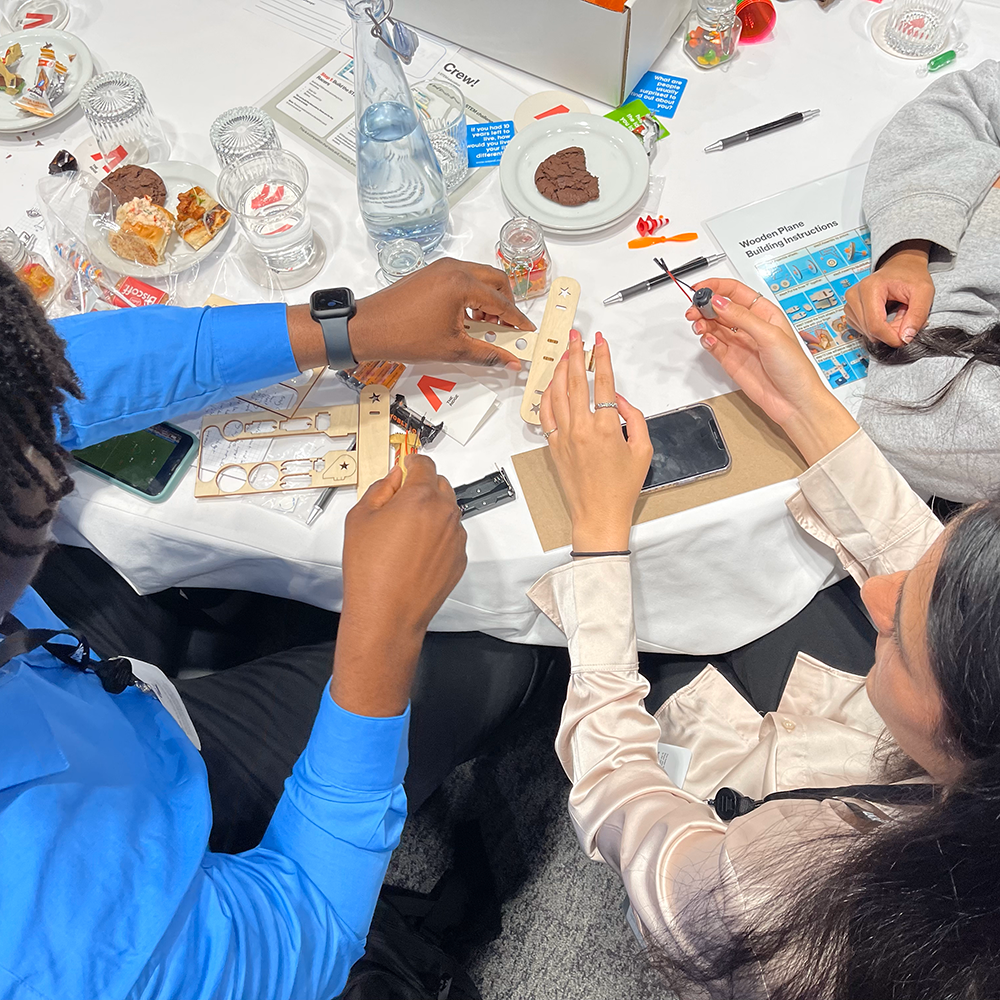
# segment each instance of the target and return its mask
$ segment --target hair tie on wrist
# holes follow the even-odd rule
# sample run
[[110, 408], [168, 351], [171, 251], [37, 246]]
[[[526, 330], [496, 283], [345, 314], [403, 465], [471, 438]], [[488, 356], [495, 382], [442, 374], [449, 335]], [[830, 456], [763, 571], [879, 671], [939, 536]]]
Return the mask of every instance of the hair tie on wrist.
[[618, 551], [586, 552], [571, 551], [570, 555], [574, 558], [585, 557], [627, 556], [631, 555], [631, 550], [620, 550]]

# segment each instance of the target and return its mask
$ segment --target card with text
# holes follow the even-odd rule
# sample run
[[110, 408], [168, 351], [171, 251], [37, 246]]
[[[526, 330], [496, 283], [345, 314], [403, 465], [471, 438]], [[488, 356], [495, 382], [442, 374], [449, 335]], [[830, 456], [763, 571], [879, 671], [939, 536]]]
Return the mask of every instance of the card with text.
[[640, 80], [626, 100], [640, 99], [661, 117], [672, 118], [688, 82], [687, 79], [649, 71]]
[[409, 366], [394, 388], [394, 392], [404, 394], [408, 407], [432, 423], [444, 423], [445, 432], [462, 445], [466, 444], [486, 418], [492, 413], [498, 402], [497, 394], [458, 367], [420, 365]]
[[513, 137], [515, 132], [513, 120], [491, 122], [467, 124], [468, 148], [468, 162], [470, 168], [499, 165], [504, 150]]

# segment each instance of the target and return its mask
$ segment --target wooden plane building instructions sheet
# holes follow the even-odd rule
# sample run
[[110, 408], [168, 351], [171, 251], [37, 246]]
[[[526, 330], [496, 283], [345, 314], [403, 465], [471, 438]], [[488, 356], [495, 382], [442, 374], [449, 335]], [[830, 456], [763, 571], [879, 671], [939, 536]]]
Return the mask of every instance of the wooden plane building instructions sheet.
[[862, 219], [861, 198], [866, 165], [860, 165], [709, 220], [709, 227], [744, 281], [770, 297], [780, 306], [832, 388], [866, 377], [869, 357], [858, 334], [849, 326], [844, 315], [845, 295], [851, 287], [870, 273], [871, 255], [870, 234]]

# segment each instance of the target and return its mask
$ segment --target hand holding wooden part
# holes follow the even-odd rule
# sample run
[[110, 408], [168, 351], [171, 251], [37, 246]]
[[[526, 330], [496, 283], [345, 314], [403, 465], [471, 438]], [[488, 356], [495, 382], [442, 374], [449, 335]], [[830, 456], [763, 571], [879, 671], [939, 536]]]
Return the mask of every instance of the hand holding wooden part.
[[[538, 331], [529, 332], [482, 322], [466, 321], [466, 330], [471, 337], [492, 342], [523, 360], [532, 362], [522, 400], [521, 416], [529, 424], [540, 425], [540, 406], [542, 396], [550, 382], [557, 363], [569, 346], [569, 335], [572, 328], [580, 296], [580, 285], [574, 278], [558, 277], [553, 280], [542, 321]], [[588, 372], [593, 370], [592, 352], [585, 353], [585, 362]]]
[[[359, 398], [359, 403], [300, 411], [293, 418], [280, 418], [266, 411], [208, 416], [203, 419], [195, 485], [195, 497], [235, 496], [357, 484], [359, 497], [374, 483], [389, 472], [389, 424], [391, 395], [383, 385], [367, 385]], [[354, 451], [333, 450], [320, 457], [280, 459], [243, 463], [226, 463], [213, 475], [203, 479], [203, 453], [205, 434], [212, 427], [227, 441], [250, 440], [321, 434], [334, 438], [357, 435]]]

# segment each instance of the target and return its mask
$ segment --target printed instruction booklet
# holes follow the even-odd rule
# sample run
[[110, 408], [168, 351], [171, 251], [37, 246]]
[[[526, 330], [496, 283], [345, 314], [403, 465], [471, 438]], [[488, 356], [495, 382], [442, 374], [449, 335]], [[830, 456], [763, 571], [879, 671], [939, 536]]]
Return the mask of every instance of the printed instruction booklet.
[[713, 218], [706, 223], [744, 282], [777, 301], [830, 385], [835, 388], [867, 376], [868, 354], [858, 334], [849, 327], [843, 312], [847, 290], [870, 273], [871, 247], [869, 229], [864, 225], [861, 205], [866, 163]]

